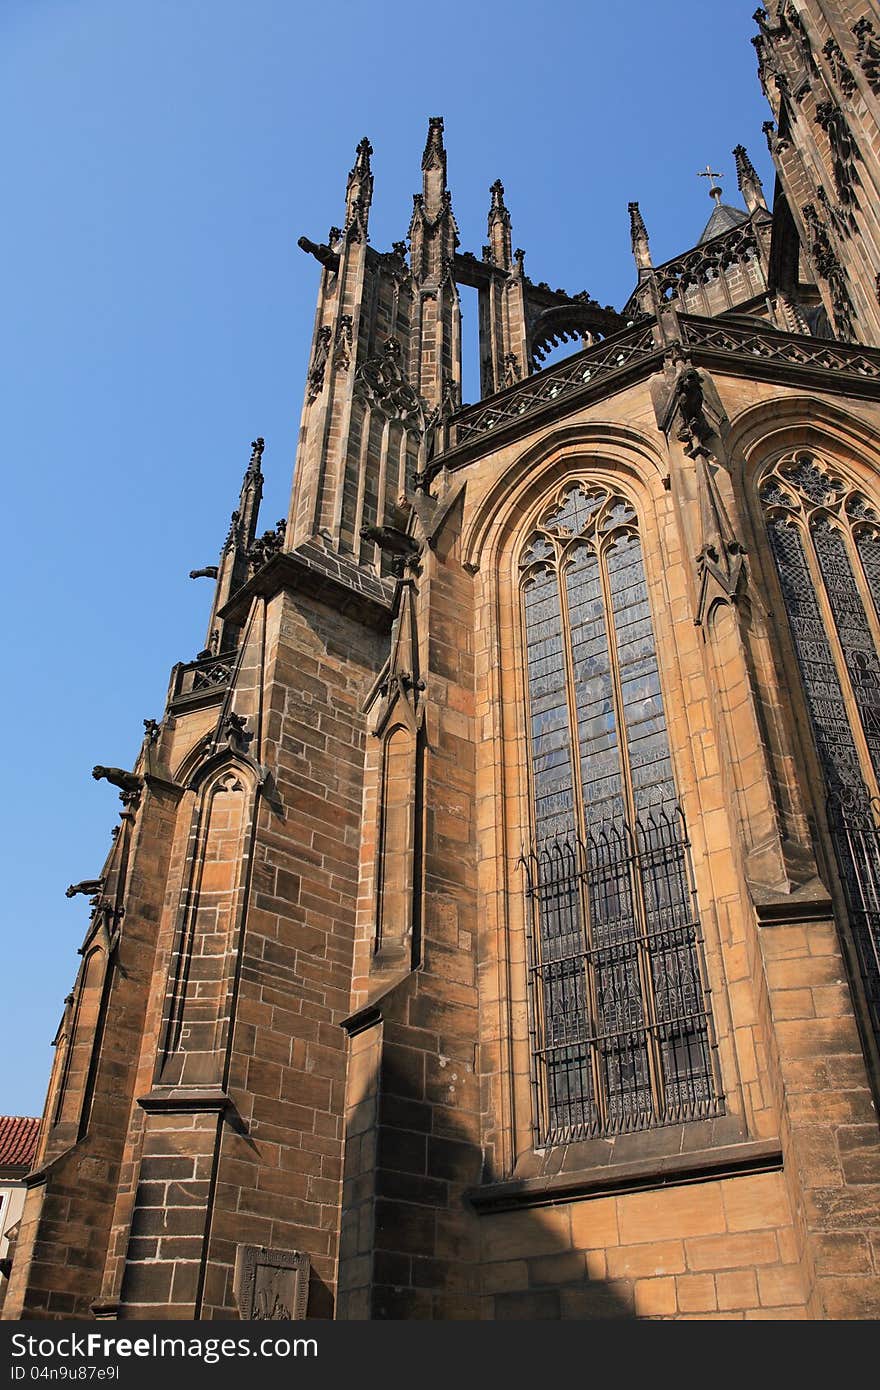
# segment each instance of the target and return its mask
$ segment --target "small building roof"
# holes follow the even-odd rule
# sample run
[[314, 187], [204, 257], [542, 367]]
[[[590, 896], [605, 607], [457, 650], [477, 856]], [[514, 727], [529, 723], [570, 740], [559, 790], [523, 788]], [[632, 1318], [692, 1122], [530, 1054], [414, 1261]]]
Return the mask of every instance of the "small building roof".
[[718, 201], [696, 245], [700, 245], [748, 221], [748, 214], [744, 211]]
[[21, 1168], [27, 1171], [31, 1166], [36, 1150], [40, 1119], [35, 1117], [7, 1116], [0, 1116], [0, 1168]]

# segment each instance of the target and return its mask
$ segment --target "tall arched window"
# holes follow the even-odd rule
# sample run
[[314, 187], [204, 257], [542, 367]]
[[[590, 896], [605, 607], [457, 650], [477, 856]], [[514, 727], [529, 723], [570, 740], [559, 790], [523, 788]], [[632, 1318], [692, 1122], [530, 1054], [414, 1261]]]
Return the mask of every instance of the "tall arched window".
[[799, 451], [778, 461], [765, 474], [759, 486], [771, 547], [788, 616], [818, 754], [828, 792], [829, 822], [874, 1029], [880, 1038], [880, 835], [877, 812], [880, 774], [880, 517], [863, 493], [814, 455]]
[[543, 514], [520, 556], [534, 842], [525, 860], [531, 915], [529, 971], [535, 1122], [539, 1142], [558, 1142], [714, 1115], [720, 1110], [698, 920], [684, 824], [677, 804], [636, 515], [629, 502], [604, 487], [581, 482], [569, 486]]

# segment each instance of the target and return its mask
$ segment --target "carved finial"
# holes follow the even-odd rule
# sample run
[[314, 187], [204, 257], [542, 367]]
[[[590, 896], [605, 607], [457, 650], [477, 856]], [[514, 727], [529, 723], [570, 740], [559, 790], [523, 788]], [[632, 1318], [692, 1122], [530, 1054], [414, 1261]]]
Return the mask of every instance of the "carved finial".
[[261, 461], [265, 445], [263, 437], [259, 437], [251, 443], [252, 454], [250, 459], [248, 472], [260, 472]]
[[430, 117], [427, 139], [423, 154], [421, 168], [426, 170], [440, 164], [445, 180], [446, 168], [446, 154], [443, 142], [444, 120], [441, 116]]
[[764, 198], [762, 184], [744, 146], [740, 144], [734, 148], [733, 153], [735, 161], [738, 185], [749, 212], [753, 212], [760, 208], [766, 209], [766, 203]]
[[511, 218], [504, 201], [504, 188], [501, 180], [496, 180], [490, 187], [490, 207], [488, 215], [488, 234], [490, 241], [487, 251], [487, 260], [506, 270], [510, 270], [512, 266], [512, 251]]
[[[346, 239], [350, 241], [366, 240], [369, 212], [372, 199], [373, 183], [370, 160], [372, 146], [365, 136], [357, 145], [355, 163], [348, 176], [346, 191], [346, 207], [345, 232]], [[334, 245], [334, 238], [331, 232], [330, 245]]]
[[638, 202], [629, 202], [628, 209], [630, 217], [631, 239], [632, 250], [638, 270], [650, 269], [652, 265], [647, 229], [640, 211]]

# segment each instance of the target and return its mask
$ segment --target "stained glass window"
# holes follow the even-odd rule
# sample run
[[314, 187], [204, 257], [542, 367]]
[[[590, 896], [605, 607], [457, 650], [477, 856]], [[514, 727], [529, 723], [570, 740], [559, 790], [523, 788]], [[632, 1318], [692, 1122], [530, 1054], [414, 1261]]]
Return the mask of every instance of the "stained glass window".
[[701, 946], [684, 823], [677, 804], [637, 517], [631, 503], [607, 489], [581, 482], [569, 486], [543, 511], [520, 556], [528, 700], [534, 845], [526, 859], [528, 894], [532, 912], [529, 966], [535, 1119], [539, 1142], [557, 1142], [710, 1116], [720, 1112]]
[[872, 1024], [880, 1038], [880, 837], [877, 796], [880, 764], [880, 518], [864, 495], [818, 458], [801, 451], [778, 461], [763, 477], [760, 490], [770, 542], [785, 605], [819, 759], [828, 792], [829, 822]]

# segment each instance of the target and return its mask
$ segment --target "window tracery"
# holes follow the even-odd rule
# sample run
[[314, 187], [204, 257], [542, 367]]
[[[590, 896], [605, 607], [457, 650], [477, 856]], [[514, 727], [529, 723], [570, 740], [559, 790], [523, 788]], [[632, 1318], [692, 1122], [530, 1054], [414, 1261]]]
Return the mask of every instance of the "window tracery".
[[685, 828], [676, 797], [637, 517], [630, 501], [606, 487], [579, 482], [568, 486], [542, 514], [519, 555], [528, 704], [534, 846], [525, 859], [532, 916], [529, 967], [535, 1122], [540, 1143], [639, 1129], [719, 1113], [721, 1104], [714, 1075], [712, 1034]]
[[877, 795], [880, 784], [880, 516], [864, 493], [817, 456], [801, 451], [778, 460], [763, 476], [759, 492], [828, 797], [828, 817], [873, 1025], [880, 1036], [880, 836]]

